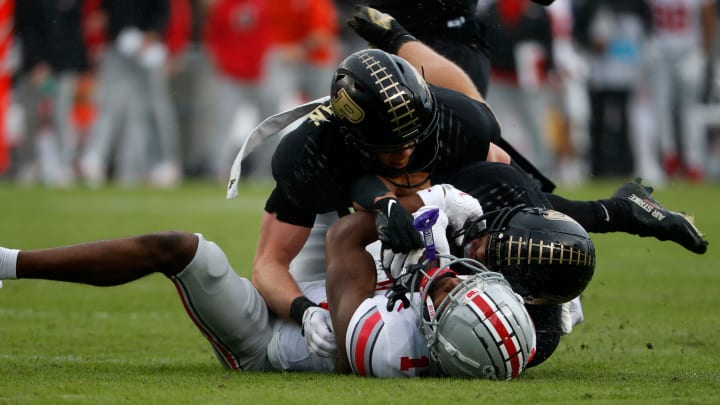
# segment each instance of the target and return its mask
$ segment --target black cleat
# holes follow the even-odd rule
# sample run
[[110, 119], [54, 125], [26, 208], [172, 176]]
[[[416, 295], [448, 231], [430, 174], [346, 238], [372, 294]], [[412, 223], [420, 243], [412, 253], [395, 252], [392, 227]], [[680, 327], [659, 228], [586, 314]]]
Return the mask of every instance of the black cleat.
[[641, 184], [641, 179], [637, 178], [632, 182], [625, 183], [613, 194], [612, 198], [626, 200], [631, 203], [631, 217], [635, 222], [632, 227], [634, 233], [640, 236], [652, 236], [662, 241], [670, 240], [697, 254], [702, 254], [706, 252], [708, 243], [695, 225], [693, 216], [682, 213], [670, 211], [664, 207], [651, 196], [653, 188]]

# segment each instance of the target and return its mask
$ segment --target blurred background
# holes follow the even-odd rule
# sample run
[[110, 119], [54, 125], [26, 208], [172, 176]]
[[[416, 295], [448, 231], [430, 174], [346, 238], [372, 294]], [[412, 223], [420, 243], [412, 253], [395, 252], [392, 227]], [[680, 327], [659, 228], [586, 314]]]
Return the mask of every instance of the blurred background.
[[[299, 103], [327, 95], [335, 65], [351, 52], [368, 46], [344, 24], [356, 2], [329, 0], [0, 0], [0, 179], [7, 182], [57, 187], [148, 186], [162, 188], [175, 187], [192, 178], [226, 183], [232, 161], [250, 130], [266, 117]], [[527, 0], [478, 0], [471, 14], [445, 20], [451, 29], [473, 21], [481, 26], [491, 63], [487, 99], [502, 124], [504, 137], [559, 184], [574, 186], [594, 179], [640, 176], [658, 187], [670, 181], [713, 182], [720, 180], [720, 105], [717, 22], [720, 15], [715, 0], [558, 0], [544, 8]], [[251, 155], [243, 169], [245, 182], [270, 182], [269, 160], [279, 135]]]

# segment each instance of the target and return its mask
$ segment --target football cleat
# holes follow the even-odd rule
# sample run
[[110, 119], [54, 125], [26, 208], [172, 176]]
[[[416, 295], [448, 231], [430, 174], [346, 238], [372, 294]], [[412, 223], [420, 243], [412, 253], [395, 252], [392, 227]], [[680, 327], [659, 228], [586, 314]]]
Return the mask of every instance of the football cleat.
[[625, 183], [613, 194], [612, 198], [626, 200], [631, 203], [631, 217], [634, 221], [633, 232], [640, 236], [652, 236], [662, 241], [670, 240], [697, 254], [702, 254], [706, 252], [708, 243], [704, 238], [702, 234], [694, 224], [694, 217], [682, 212], [676, 212], [668, 210], [652, 197], [653, 188], [641, 184], [641, 179], [637, 178], [632, 182]]

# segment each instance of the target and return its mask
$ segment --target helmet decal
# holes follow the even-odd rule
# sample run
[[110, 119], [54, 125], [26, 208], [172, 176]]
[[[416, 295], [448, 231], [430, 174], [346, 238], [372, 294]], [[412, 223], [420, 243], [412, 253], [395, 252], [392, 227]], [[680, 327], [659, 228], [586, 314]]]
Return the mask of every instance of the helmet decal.
[[[379, 90], [383, 102], [386, 106], [387, 110], [391, 117], [390, 121], [393, 126], [393, 131], [402, 134], [403, 138], [407, 137], [411, 139], [416, 135], [415, 130], [408, 134], [404, 133], [406, 128], [416, 126], [419, 120], [419, 116], [411, 99], [412, 95], [399, 83], [397, 78], [388, 70], [386, 65], [379, 62], [372, 54], [366, 53], [360, 56], [361, 61], [369, 72]], [[417, 75], [416, 71], [413, 69], [414, 74]], [[409, 64], [408, 67], [412, 68]]]
[[558, 211], [552, 210], [548, 210], [542, 213], [542, 214], [546, 219], [551, 220], [573, 221], [576, 221], [567, 215]]
[[[363, 161], [371, 171], [390, 177], [404, 176], [407, 170], [429, 172], [438, 155], [440, 118], [439, 109], [429, 85], [409, 62], [399, 57], [377, 49], [366, 49], [351, 54], [339, 64], [333, 76], [331, 87], [331, 107], [335, 114], [339, 132], [347, 146], [358, 152]], [[391, 153], [421, 144], [428, 141], [418, 154], [413, 154], [408, 165], [400, 169], [386, 166], [378, 161], [378, 153]]]
[[[542, 240], [536, 241], [532, 239], [526, 241], [521, 237], [510, 236], [505, 244], [506, 252], [497, 252], [497, 257], [501, 259], [500, 263], [504, 263], [508, 265], [517, 264], [546, 264], [550, 265], [554, 263], [583, 266], [594, 266], [595, 256], [593, 250], [592, 254], [586, 250], [580, 250], [573, 247]], [[503, 238], [503, 235], [499, 235], [498, 238]]]
[[[518, 338], [514, 333], [506, 318], [497, 315], [502, 313], [501, 309], [487, 294], [481, 293], [473, 295], [469, 306], [481, 319], [486, 320], [483, 324], [491, 336], [495, 339], [495, 343], [503, 357], [506, 369], [511, 378], [517, 377], [520, 373], [528, 360], [524, 355]], [[476, 289], [472, 290], [480, 292]]]
[[365, 113], [361, 107], [348, 95], [347, 91], [343, 88], [338, 91], [336, 97], [332, 97], [332, 106], [333, 110], [337, 116], [354, 124], [362, 122], [365, 116]]

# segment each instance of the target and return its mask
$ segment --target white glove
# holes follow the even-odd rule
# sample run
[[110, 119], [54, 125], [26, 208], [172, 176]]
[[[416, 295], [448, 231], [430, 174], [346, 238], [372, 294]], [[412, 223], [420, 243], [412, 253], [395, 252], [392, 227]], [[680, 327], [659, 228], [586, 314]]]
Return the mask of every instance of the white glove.
[[310, 352], [322, 357], [335, 357], [337, 354], [337, 346], [331, 323], [329, 311], [320, 307], [313, 306], [304, 311], [302, 321], [302, 327], [308, 348]]
[[448, 184], [443, 184], [442, 186], [445, 192], [446, 206], [445, 211], [448, 217], [450, 226], [451, 225], [455, 231], [461, 229], [469, 217], [483, 216], [483, 210], [478, 200], [470, 195]]
[[[386, 272], [389, 272], [392, 280], [396, 280], [406, 273], [408, 266], [418, 264], [423, 256], [425, 249], [417, 249], [413, 250], [408, 253], [393, 253], [391, 249], [381, 248], [382, 265]], [[441, 208], [436, 223], [432, 226], [432, 230], [436, 254], [442, 254], [446, 255], [450, 253], [450, 247], [446, 235], [446, 230], [448, 223], [448, 217]], [[438, 207], [428, 205], [421, 208], [412, 214], [416, 218], [427, 211]], [[441, 265], [443, 265], [443, 260], [441, 260]]]
[[391, 249], [383, 248], [381, 249], [382, 259], [382, 264], [383, 268], [391, 280], [397, 280], [401, 277], [406, 274], [409, 266], [419, 263], [422, 258], [425, 249], [414, 249], [407, 253], [394, 253]]
[[425, 205], [433, 205], [438, 207], [447, 214], [450, 226], [456, 231], [462, 228], [468, 218], [482, 215], [483, 211], [479, 201], [470, 195], [460, 190], [449, 184], [440, 184], [417, 192]]

